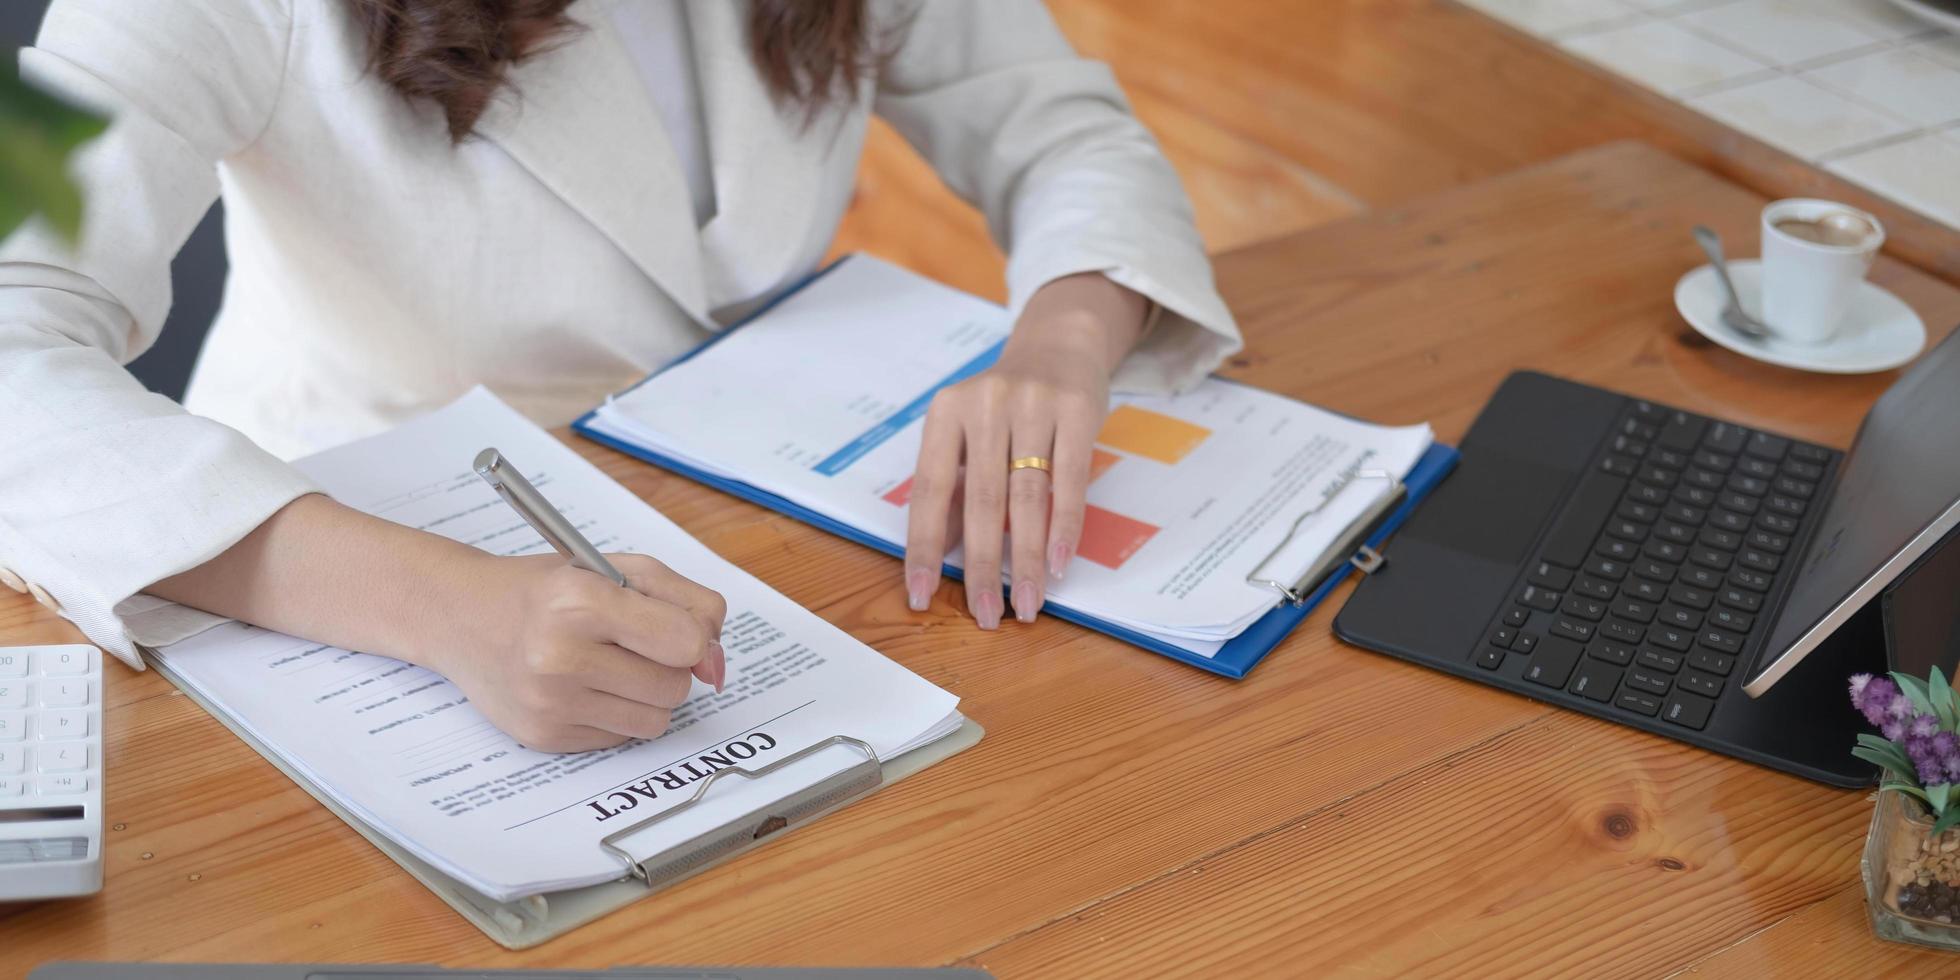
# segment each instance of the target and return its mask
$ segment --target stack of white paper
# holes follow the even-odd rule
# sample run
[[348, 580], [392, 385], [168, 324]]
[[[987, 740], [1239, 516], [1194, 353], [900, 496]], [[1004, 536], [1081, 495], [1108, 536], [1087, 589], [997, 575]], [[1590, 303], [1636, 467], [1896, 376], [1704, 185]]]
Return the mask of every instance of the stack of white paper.
[[[883, 657], [720, 558], [554, 439], [480, 388], [448, 408], [389, 433], [304, 459], [297, 465], [337, 499], [365, 511], [503, 554], [537, 553], [549, 549], [468, 467], [479, 449], [497, 447], [603, 551], [646, 553], [726, 597], [727, 682], [721, 695], [699, 683], [663, 737], [581, 755], [531, 752], [495, 728], [446, 679], [412, 665], [230, 623], [156, 652], [161, 664], [327, 795], [383, 835], [450, 876], [498, 901], [617, 879], [626, 868], [597, 845], [601, 837], [684, 800], [708, 775], [731, 764], [757, 768], [840, 733], [868, 742], [884, 760], [952, 733], [961, 725], [956, 698]], [[723, 781], [695, 808], [623, 842], [636, 854], [653, 854], [847, 768], [862, 758], [837, 746], [759, 781]]]
[[[936, 391], [989, 366], [1012, 326], [1003, 309], [867, 256], [854, 256], [760, 317], [600, 407], [590, 426], [600, 433], [774, 494], [896, 546], [905, 542], [908, 494], [926, 408]], [[1063, 581], [1049, 584], [1050, 601], [1208, 657], [1275, 606], [1278, 592], [1246, 581], [1251, 572], [1289, 582], [1303, 574], [1380, 492], [1332, 492], [1356, 471], [1379, 470], [1405, 477], [1433, 441], [1429, 426], [1387, 427], [1363, 423], [1250, 387], [1212, 378], [1176, 397], [1118, 396], [1097, 442], [1083, 539]], [[1321, 510], [1289, 538], [1297, 517], [1316, 508]]]

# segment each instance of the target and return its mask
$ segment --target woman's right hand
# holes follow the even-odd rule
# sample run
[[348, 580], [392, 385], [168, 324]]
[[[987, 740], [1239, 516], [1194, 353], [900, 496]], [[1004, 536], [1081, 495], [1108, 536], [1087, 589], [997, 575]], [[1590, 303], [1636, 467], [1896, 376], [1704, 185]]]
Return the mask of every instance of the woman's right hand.
[[457, 684], [493, 723], [528, 747], [555, 753], [611, 747], [632, 738], [654, 738], [666, 731], [672, 711], [686, 701], [695, 677], [719, 689], [726, 671], [719, 639], [727, 606], [721, 596], [646, 556], [624, 554], [608, 556], [629, 582], [623, 589], [598, 574], [572, 567], [560, 556], [486, 557], [475, 567], [468, 626], [451, 634], [458, 640], [425, 664]]

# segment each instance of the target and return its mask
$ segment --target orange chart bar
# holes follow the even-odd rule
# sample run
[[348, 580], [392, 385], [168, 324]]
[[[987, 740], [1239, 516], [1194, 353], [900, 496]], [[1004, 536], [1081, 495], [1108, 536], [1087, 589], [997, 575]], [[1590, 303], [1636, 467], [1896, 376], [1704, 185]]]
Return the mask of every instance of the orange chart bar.
[[1174, 466], [1210, 435], [1210, 430], [1174, 417], [1124, 404], [1111, 412], [1102, 429], [1097, 442], [1116, 450]]

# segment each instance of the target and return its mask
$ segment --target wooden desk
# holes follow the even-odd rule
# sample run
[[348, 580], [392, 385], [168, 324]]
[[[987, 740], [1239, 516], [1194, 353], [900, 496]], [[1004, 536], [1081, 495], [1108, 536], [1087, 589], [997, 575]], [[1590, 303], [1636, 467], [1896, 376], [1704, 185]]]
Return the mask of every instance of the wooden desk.
[[[1870, 809], [1865, 794], [1825, 788], [1340, 645], [1327, 631], [1339, 594], [1245, 682], [1224, 681], [1053, 620], [984, 634], [965, 621], [951, 587], [925, 616], [906, 611], [895, 561], [579, 441], [574, 445], [724, 555], [959, 696], [991, 733], [978, 748], [780, 843], [533, 951], [511, 955], [493, 945], [154, 675], [113, 674], [108, 693], [108, 889], [97, 898], [0, 910], [0, 975], [52, 958], [375, 961], [600, 967], [628, 963], [976, 964], [1009, 977], [1510, 974], [1656, 975], [1692, 967], [1714, 974], [1960, 971], [1960, 963], [1869, 938], [1855, 865]], [[1705, 220], [1747, 253], [1761, 199], [1638, 144], [1620, 144], [1220, 257], [1219, 277], [1252, 342], [1230, 375], [1382, 422], [1433, 421], [1443, 439], [1457, 438], [1508, 370], [1542, 369], [1839, 446], [1891, 376], [1828, 378], [1773, 369], [1687, 339], [1669, 299], [1675, 279], [1699, 260], [1686, 228]], [[1941, 333], [1960, 320], [1960, 291], [1885, 259], [1874, 273]], [[76, 634], [22, 597], [0, 602], [0, 642], [69, 641]]]

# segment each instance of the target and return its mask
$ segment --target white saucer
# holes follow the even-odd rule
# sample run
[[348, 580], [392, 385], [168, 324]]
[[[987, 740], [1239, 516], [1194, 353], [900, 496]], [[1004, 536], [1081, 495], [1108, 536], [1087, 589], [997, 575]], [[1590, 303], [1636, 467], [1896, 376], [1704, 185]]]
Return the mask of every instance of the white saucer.
[[[1837, 338], [1820, 345], [1797, 345], [1773, 337], [1759, 341], [1739, 333], [1722, 322], [1720, 313], [1727, 300], [1711, 265], [1702, 265], [1683, 276], [1677, 283], [1674, 298], [1679, 313], [1704, 337], [1734, 352], [1779, 366], [1824, 373], [1855, 374], [1888, 370], [1909, 363], [1926, 345], [1926, 330], [1920, 318], [1909, 306], [1888, 291], [1868, 281], [1863, 282], [1848, 311], [1845, 326]], [[1733, 260], [1727, 265], [1745, 311], [1760, 318], [1760, 260]]]

